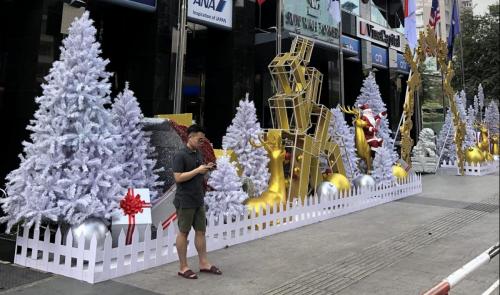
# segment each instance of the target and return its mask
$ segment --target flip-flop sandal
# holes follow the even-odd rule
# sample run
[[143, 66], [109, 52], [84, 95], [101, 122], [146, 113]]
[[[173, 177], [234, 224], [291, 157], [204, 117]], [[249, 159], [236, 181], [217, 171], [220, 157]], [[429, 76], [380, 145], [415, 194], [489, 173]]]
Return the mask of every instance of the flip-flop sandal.
[[200, 273], [201, 272], [209, 273], [217, 275], [222, 275], [222, 273], [216, 266], [212, 265], [210, 269], [200, 269]]
[[183, 272], [178, 272], [178, 275], [184, 277], [182, 278], [191, 279], [196, 279], [198, 278], [196, 274], [190, 269], [186, 270], [186, 271], [182, 273]]

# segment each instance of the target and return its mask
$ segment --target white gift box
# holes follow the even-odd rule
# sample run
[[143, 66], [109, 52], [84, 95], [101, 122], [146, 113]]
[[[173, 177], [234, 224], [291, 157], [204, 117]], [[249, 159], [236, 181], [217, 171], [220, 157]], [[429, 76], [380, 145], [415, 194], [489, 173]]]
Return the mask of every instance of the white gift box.
[[144, 241], [144, 232], [147, 226], [152, 225], [151, 211], [150, 194], [149, 189], [141, 188], [137, 189], [129, 189], [127, 193], [120, 202], [120, 214], [116, 215], [112, 220], [112, 228], [113, 244], [117, 244], [121, 231], [123, 231], [125, 238], [125, 243], [130, 244], [134, 235], [139, 234], [139, 241]]

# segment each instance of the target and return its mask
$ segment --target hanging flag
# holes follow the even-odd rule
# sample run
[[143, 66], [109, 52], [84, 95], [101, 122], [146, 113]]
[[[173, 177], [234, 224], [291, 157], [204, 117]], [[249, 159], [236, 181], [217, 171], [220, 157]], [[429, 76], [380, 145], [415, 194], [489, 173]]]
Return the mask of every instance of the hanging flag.
[[404, 30], [405, 36], [408, 41], [408, 44], [412, 51], [414, 51], [417, 42], [416, 19], [416, 4], [415, 0], [405, 0], [405, 4], [404, 9], [405, 7]]
[[460, 32], [460, 19], [458, 11], [457, 2], [458, 1], [454, 0], [453, 5], [450, 29], [447, 42], [448, 46], [448, 58], [450, 61], [453, 55], [453, 47], [455, 38]]
[[257, 0], [258, 5], [262, 5], [266, 0]]
[[436, 28], [437, 24], [440, 20], [440, 14], [439, 1], [437, 0], [432, 0], [432, 4], [429, 21], [429, 26], [430, 26], [434, 29]]
[[328, 10], [333, 19], [336, 24], [338, 24], [341, 22], [341, 18], [340, 1], [338, 0], [330, 0]]

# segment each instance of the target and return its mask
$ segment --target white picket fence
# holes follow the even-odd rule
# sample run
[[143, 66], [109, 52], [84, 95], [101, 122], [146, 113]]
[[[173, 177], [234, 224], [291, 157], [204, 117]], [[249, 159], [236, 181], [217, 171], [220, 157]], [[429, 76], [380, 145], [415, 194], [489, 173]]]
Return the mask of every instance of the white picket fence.
[[[39, 228], [21, 228], [17, 237], [15, 263], [21, 265], [57, 274], [92, 283], [99, 282], [129, 274], [178, 260], [175, 244], [177, 225], [170, 226], [164, 231], [160, 223], [156, 232], [156, 237], [152, 238], [150, 226], [146, 228], [144, 241], [139, 241], [138, 235], [134, 235], [132, 243], [125, 246], [125, 232], [121, 233], [116, 247], [112, 247], [112, 236], [107, 234], [103, 247], [98, 247], [95, 235], [91, 241], [89, 247], [86, 246], [82, 235], [74, 248], [70, 230], [65, 238], [60, 228], [54, 233], [47, 227], [42, 233]], [[383, 186], [354, 190], [321, 200], [316, 197], [309, 197], [304, 204], [300, 202], [290, 203], [286, 210], [282, 204], [273, 208], [272, 213], [266, 208], [267, 214], [252, 212], [248, 215], [235, 219], [209, 216], [206, 235], [207, 239], [207, 250], [211, 251], [257, 239], [354, 212], [423, 192], [422, 191], [421, 175], [411, 175], [406, 179], [390, 186]], [[194, 234], [191, 230], [189, 237], [188, 256], [196, 255], [194, 244]]]
[[[490, 162], [471, 164], [465, 161], [464, 170], [464, 175], [471, 176], [482, 176], [494, 173], [499, 171], [499, 161], [495, 160]], [[452, 171], [457, 175], [461, 175], [456, 161], [443, 161], [441, 164], [441, 169]]]

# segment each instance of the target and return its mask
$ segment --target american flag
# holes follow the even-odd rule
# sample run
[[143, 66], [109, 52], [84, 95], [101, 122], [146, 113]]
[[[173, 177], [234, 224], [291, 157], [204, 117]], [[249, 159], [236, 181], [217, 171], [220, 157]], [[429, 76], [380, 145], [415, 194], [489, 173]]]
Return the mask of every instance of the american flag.
[[432, 0], [432, 4], [429, 21], [429, 26], [430, 26], [434, 29], [435, 29], [440, 19], [440, 14], [439, 1], [437, 0]]

